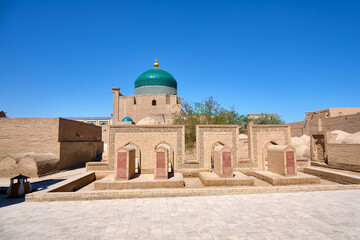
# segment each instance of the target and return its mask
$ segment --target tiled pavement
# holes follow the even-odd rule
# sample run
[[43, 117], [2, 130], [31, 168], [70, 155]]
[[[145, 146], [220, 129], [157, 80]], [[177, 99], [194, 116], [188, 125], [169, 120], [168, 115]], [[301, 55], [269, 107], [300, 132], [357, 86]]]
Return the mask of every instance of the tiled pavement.
[[137, 239], [281, 239], [359, 239], [360, 231], [360, 190], [350, 190], [348, 191], [307, 192], [264, 194], [209, 196], [166, 198], [122, 199], [110, 200], [57, 202], [23, 202], [6, 206], [0, 208], [0, 239]]

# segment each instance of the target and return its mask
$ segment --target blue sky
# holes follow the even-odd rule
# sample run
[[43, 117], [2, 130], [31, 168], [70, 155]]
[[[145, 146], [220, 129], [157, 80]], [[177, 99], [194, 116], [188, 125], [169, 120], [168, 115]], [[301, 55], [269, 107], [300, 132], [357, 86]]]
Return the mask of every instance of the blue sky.
[[19, 1], [8, 1], [0, 0], [0, 110], [7, 112], [9, 117], [83, 117], [110, 116], [112, 112], [112, 87], [119, 86], [126, 95], [134, 94], [134, 80], [144, 71], [152, 67], [155, 58], [159, 59], [160, 67], [171, 73], [178, 82], [178, 95], [188, 102], [197, 102], [211, 96], [224, 107], [234, 106], [237, 111], [242, 114], [266, 112], [279, 114], [287, 122], [302, 121], [306, 112], [332, 107], [360, 107], [360, 1], [239, 1], [88, 1]]

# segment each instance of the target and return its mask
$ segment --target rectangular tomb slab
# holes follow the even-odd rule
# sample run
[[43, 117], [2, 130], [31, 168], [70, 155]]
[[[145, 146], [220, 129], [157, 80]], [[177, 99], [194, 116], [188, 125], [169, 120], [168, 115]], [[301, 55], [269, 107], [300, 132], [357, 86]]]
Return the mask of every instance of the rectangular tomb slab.
[[168, 178], [167, 169], [168, 171], [165, 157], [165, 152], [156, 152], [156, 164], [155, 179], [162, 178]]
[[199, 177], [202, 182], [205, 186], [254, 186], [254, 178], [246, 175], [240, 172], [233, 171], [234, 177], [228, 178], [219, 177], [216, 173], [212, 172], [201, 172], [199, 173]]
[[95, 181], [94, 186], [94, 190], [112, 190], [131, 189], [140, 188], [144, 189], [153, 188], [173, 188], [184, 187], [184, 181], [182, 173], [175, 173], [167, 179], [154, 179], [154, 174], [138, 174], [133, 178], [129, 180], [115, 180], [113, 174], [111, 174], [102, 179]]
[[222, 152], [223, 158], [223, 162], [222, 160], [223, 168], [222, 166], [223, 171], [222, 176], [225, 177], [232, 177], [233, 172], [232, 174], [231, 157], [231, 152]]
[[115, 166], [116, 170], [115, 178], [119, 180], [127, 180], [132, 178], [135, 174], [135, 149], [130, 146], [126, 146], [121, 148], [120, 148], [117, 153], [117, 157]]
[[257, 178], [258, 178], [267, 182], [275, 186], [278, 185], [287, 185], [306, 184], [320, 184], [320, 178], [307, 174], [300, 172], [298, 172], [296, 176], [285, 176], [268, 171], [253, 171], [251, 174]]
[[286, 160], [287, 174], [289, 175], [293, 175], [297, 174], [295, 172], [295, 166], [294, 155], [294, 151], [286, 151]]
[[218, 145], [220, 146], [215, 147], [213, 157], [214, 157], [213, 161], [214, 165], [213, 167], [214, 173], [218, 175], [220, 177], [227, 178], [231, 178], [233, 177], [232, 164], [232, 154], [230, 149], [229, 148], [222, 145]]
[[118, 152], [118, 157], [117, 162], [118, 160], [117, 167], [117, 178], [126, 178], [127, 164], [127, 153], [125, 152]]

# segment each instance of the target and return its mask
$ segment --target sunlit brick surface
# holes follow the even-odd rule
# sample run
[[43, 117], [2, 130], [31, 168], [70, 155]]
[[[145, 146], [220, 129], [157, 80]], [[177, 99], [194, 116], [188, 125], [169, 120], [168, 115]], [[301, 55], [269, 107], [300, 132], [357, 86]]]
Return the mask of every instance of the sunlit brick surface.
[[103, 200], [96, 201], [19, 203], [0, 208], [0, 239], [7, 239], [148, 239], [293, 239], [358, 239], [360, 232], [360, 191], [308, 192], [268, 194], [210, 196], [192, 197]]

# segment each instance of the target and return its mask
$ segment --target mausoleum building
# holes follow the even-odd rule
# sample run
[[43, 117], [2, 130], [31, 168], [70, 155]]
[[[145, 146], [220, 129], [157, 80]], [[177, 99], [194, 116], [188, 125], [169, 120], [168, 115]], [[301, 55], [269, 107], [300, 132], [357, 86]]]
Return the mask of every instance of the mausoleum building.
[[173, 76], [163, 69], [159, 68], [159, 64], [156, 59], [154, 67], [142, 73], [135, 81], [134, 88], [135, 86], [135, 95], [125, 96], [120, 93], [120, 87], [113, 87], [113, 124], [116, 125], [120, 123], [124, 118], [129, 117], [133, 120], [134, 123], [151, 124], [168, 124], [172, 123], [172, 114], [175, 113], [181, 109], [181, 98], [177, 96], [177, 82]]

